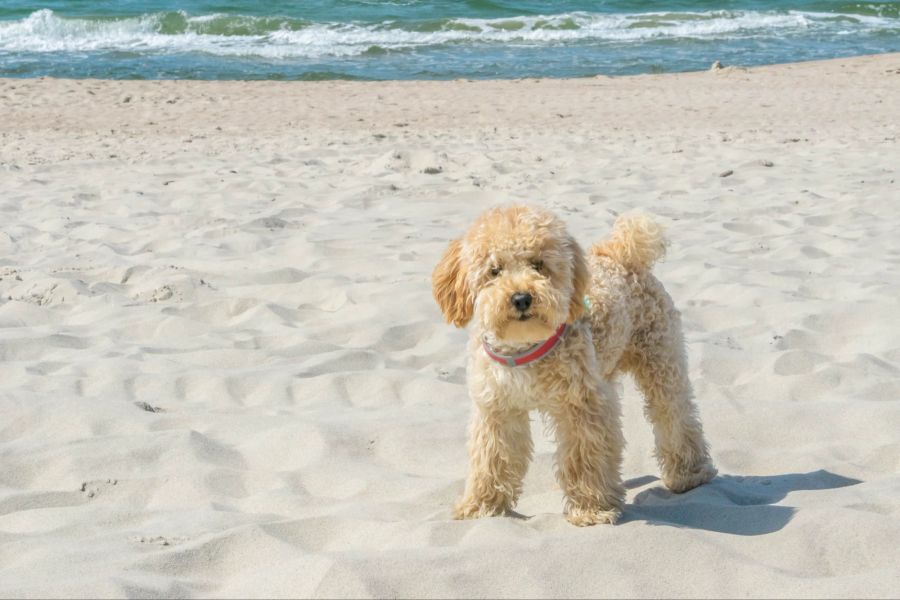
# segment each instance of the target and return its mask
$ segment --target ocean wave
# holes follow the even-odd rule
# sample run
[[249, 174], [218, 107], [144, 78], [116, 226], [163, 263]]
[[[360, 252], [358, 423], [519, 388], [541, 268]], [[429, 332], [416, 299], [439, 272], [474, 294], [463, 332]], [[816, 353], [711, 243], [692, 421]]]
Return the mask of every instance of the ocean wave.
[[65, 18], [45, 8], [19, 20], [0, 21], [0, 52], [79, 52], [112, 51], [177, 53], [196, 52], [215, 55], [272, 58], [311, 58], [353, 56], [453, 44], [549, 45], [612, 42], [624, 43], [671, 39], [724, 39], [819, 34], [900, 32], [900, 20], [873, 9], [851, 13], [784, 11], [729, 11], [610, 14], [578, 12], [544, 16], [525, 16], [496, 19], [459, 18], [409, 22], [389, 21], [374, 23], [323, 23], [283, 17], [263, 17], [217, 14], [190, 16], [182, 12], [157, 13], [127, 18]]

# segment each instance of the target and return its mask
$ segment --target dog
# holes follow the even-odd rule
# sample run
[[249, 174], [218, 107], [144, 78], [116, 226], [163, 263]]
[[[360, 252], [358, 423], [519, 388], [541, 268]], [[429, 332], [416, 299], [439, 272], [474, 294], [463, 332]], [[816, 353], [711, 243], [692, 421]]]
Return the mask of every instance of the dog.
[[453, 509], [454, 518], [465, 519], [508, 514], [516, 504], [533, 450], [528, 411], [539, 409], [558, 444], [555, 460], [556, 476], [565, 495], [565, 518], [577, 527], [614, 522], [621, 516], [625, 495], [621, 467], [624, 444], [619, 401], [612, 381], [621, 373], [631, 373], [645, 400], [645, 413], [655, 433], [655, 452], [665, 486], [679, 494], [711, 480], [717, 473], [710, 456], [690, 384], [679, 313], [661, 283], [651, 273], [652, 264], [665, 254], [667, 243], [660, 227], [645, 216], [618, 217], [610, 237], [584, 253], [558, 216], [540, 207], [516, 205], [491, 209], [480, 216], [461, 239], [452, 240], [432, 274], [433, 295], [447, 321], [460, 328], [472, 323], [466, 379], [473, 406], [468, 448], [470, 469], [463, 496]]

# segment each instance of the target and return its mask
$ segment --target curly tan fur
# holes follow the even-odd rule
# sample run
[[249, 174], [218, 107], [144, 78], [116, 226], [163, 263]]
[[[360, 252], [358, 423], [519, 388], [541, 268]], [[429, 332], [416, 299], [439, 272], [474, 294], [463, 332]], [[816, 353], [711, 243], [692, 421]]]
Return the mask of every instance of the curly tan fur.
[[594, 245], [591, 252], [597, 255], [609, 257], [631, 272], [642, 273], [648, 271], [656, 261], [663, 257], [666, 251], [667, 243], [662, 227], [647, 217], [639, 215], [625, 216], [618, 217], [611, 236], [603, 242]]
[[[610, 382], [620, 371], [632, 373], [645, 398], [645, 414], [654, 427], [657, 456], [666, 486], [681, 493], [715, 477], [689, 383], [679, 315], [661, 284], [649, 271], [654, 261], [664, 254], [666, 243], [661, 228], [645, 217], [619, 218], [609, 239], [592, 247], [587, 258], [558, 218], [539, 207], [513, 206], [493, 209], [480, 216], [461, 240], [452, 241], [433, 274], [434, 295], [448, 321], [462, 327], [472, 320], [467, 383], [474, 406], [469, 441], [470, 471], [463, 496], [453, 511], [456, 518], [472, 518], [502, 514], [515, 506], [533, 450], [527, 413], [534, 408], [545, 414], [558, 442], [555, 472], [566, 497], [565, 510], [567, 520], [578, 526], [615, 522], [621, 513], [625, 493], [620, 474], [623, 446], [619, 401]], [[483, 340], [506, 355], [516, 353], [549, 337], [563, 321], [570, 325], [566, 337], [551, 353], [540, 360], [514, 369], [491, 360], [483, 349]], [[517, 307], [510, 300], [513, 294], [526, 292], [534, 299], [526, 310]], [[590, 310], [584, 315], [584, 297], [589, 300]]]
[[438, 265], [433, 272], [433, 294], [448, 322], [462, 328], [472, 319], [473, 299], [466, 282], [465, 273], [462, 269], [460, 261], [461, 244], [459, 240], [454, 240], [448, 247]]

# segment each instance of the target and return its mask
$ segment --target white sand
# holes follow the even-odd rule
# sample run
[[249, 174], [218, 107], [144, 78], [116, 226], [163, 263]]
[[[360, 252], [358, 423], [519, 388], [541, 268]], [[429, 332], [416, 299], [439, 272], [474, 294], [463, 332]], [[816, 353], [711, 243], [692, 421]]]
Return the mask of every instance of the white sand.
[[[900, 588], [900, 54], [847, 60], [682, 75], [566, 81], [407, 83], [244, 83], [0, 80], [0, 596], [650, 596], [887, 597]], [[466, 473], [465, 333], [446, 326], [430, 296], [429, 275], [445, 244], [487, 206], [514, 200], [534, 201], [558, 211], [585, 245], [605, 235], [617, 212], [643, 208], [668, 226], [673, 245], [657, 272], [684, 313], [693, 381], [720, 477], [710, 485], [676, 497], [660, 486], [640, 399], [629, 381], [624, 385], [628, 503], [622, 524], [577, 530], [561, 517], [562, 496], [552, 477], [552, 446], [535, 417], [536, 455], [519, 509], [530, 519], [449, 520]]]

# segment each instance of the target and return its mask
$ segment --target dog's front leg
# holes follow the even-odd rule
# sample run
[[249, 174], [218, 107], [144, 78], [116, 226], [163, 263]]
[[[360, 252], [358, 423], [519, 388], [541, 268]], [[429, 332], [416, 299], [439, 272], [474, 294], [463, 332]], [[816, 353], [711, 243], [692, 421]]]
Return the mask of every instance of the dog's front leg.
[[615, 523], [621, 513], [625, 492], [621, 477], [621, 466], [624, 443], [618, 399], [610, 386], [589, 381], [574, 384], [561, 398], [551, 403], [547, 411], [553, 420], [558, 444], [556, 463], [557, 477], [566, 497], [566, 519], [576, 526], [586, 526], [601, 523]]
[[472, 419], [469, 444], [470, 470], [464, 495], [454, 509], [454, 518], [459, 519], [477, 518], [502, 514], [514, 506], [522, 490], [522, 482], [532, 455], [533, 448], [527, 411], [484, 407], [476, 404]]

